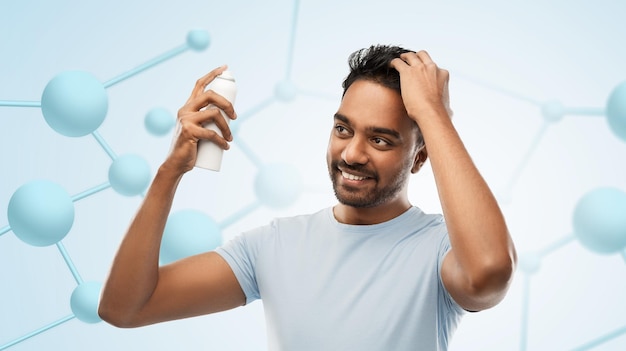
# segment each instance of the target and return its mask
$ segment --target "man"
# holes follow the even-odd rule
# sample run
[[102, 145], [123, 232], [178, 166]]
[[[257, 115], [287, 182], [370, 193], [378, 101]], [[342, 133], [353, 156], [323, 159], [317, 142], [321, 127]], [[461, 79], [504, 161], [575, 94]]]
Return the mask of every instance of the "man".
[[[121, 327], [132, 327], [226, 310], [262, 298], [267, 318], [270, 350], [444, 350], [464, 311], [478, 311], [494, 306], [503, 298], [511, 281], [517, 257], [503, 217], [494, 197], [471, 160], [451, 122], [448, 93], [448, 72], [437, 67], [425, 51], [413, 52], [396, 47], [373, 46], [350, 55], [351, 72], [344, 82], [344, 95], [335, 117], [327, 153], [328, 169], [339, 204], [310, 215], [275, 220], [271, 224], [240, 235], [216, 251], [199, 254], [160, 268], [158, 264], [159, 244], [176, 188], [183, 174], [193, 168], [198, 140], [208, 139], [227, 149], [232, 134], [215, 109], [201, 110], [211, 102], [224, 110], [230, 118], [237, 118], [232, 106], [223, 98], [204, 87], [226, 68], [218, 68], [199, 80], [186, 104], [179, 111], [180, 128], [173, 150], [158, 171], [144, 201], [123, 240], [102, 293], [99, 312], [104, 320]], [[429, 155], [446, 221], [439, 215], [428, 215], [410, 204], [407, 193], [409, 176], [420, 169]], [[200, 126], [207, 121], [216, 121], [225, 138]]]

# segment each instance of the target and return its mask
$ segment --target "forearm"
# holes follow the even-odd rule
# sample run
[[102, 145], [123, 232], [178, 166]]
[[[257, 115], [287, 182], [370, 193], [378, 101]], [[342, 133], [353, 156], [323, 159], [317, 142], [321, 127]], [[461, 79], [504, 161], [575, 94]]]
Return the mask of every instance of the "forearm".
[[515, 251], [503, 216], [494, 196], [473, 162], [445, 111], [431, 111], [431, 115], [423, 115], [419, 122], [423, 132], [444, 215], [448, 229], [451, 243], [456, 260], [470, 285], [480, 287], [492, 285], [497, 289], [499, 284], [508, 284], [515, 259]]
[[115, 324], [124, 324], [144, 306], [151, 296], [157, 286], [159, 271], [159, 254], [161, 239], [177, 186], [183, 174], [173, 172], [162, 166], [157, 173], [143, 202], [135, 217], [131, 223], [115, 257], [107, 280], [104, 286], [99, 309], [99, 313], [102, 318]]

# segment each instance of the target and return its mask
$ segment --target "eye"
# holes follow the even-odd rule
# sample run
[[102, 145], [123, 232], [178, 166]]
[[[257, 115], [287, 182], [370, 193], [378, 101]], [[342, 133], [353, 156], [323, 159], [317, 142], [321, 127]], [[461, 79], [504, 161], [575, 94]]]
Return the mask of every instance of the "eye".
[[382, 138], [378, 137], [374, 137], [373, 139], [372, 137], [372, 141], [375, 145], [380, 146], [390, 146], [391, 144], [386, 140]]
[[350, 132], [345, 126], [338, 124], [334, 127], [336, 134], [345, 136], [350, 134]]

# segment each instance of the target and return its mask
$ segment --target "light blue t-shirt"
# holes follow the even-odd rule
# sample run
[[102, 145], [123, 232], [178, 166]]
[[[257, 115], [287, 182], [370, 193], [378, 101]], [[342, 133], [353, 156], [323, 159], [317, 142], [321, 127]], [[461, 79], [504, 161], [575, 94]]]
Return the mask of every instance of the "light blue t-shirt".
[[269, 349], [290, 351], [371, 350], [417, 350], [421, 351], [447, 350], [449, 340], [463, 314], [463, 310], [451, 297], [444, 287], [440, 275], [440, 268], [444, 257], [450, 246], [446, 227], [442, 216], [425, 214], [415, 206], [390, 221], [373, 225], [350, 225], [339, 223], [334, 217], [331, 207], [312, 214], [274, 220], [268, 225], [243, 233], [216, 250], [230, 265], [246, 296], [246, 304], [262, 298], [267, 322]]

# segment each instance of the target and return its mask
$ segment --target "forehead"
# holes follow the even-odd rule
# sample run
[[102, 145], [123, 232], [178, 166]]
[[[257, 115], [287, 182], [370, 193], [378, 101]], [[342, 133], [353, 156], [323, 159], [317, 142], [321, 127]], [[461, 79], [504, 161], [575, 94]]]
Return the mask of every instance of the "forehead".
[[337, 113], [347, 117], [351, 123], [356, 127], [361, 126], [365, 128], [374, 127], [390, 128], [399, 131], [410, 131], [413, 123], [407, 114], [400, 94], [394, 90], [374, 82], [366, 80], [357, 80], [348, 88], [342, 100]]

